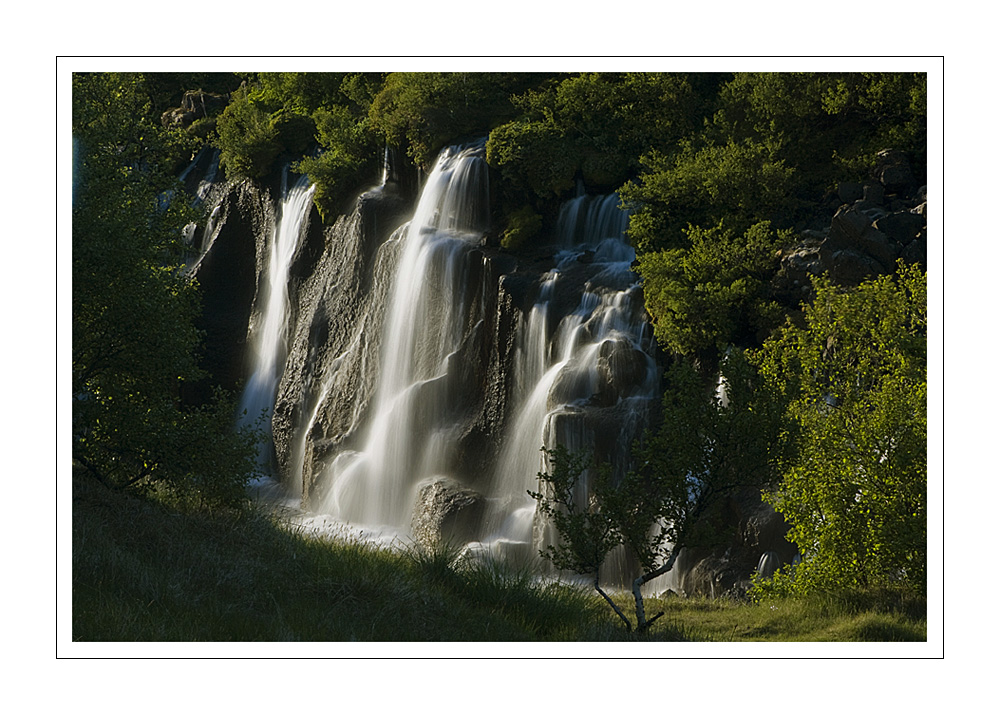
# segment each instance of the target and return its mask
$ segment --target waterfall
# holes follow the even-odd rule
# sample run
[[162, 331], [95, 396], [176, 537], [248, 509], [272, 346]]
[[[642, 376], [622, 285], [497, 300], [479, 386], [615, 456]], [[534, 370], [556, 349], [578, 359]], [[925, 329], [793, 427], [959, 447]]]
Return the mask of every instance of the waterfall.
[[323, 507], [338, 518], [356, 524], [404, 529], [409, 525], [416, 486], [426, 477], [447, 474], [454, 441], [454, 419], [449, 406], [454, 387], [449, 362], [460, 348], [468, 321], [466, 253], [480, 241], [488, 223], [488, 179], [483, 142], [470, 146], [453, 148], [442, 153], [427, 180], [412, 219], [395, 233], [389, 242], [398, 243], [399, 257], [393, 279], [382, 343], [381, 364], [375, 403], [361, 450], [342, 450], [332, 461], [325, 477], [330, 488]]
[[252, 372], [242, 395], [239, 411], [243, 423], [254, 423], [263, 415], [265, 427], [269, 424], [278, 382], [287, 352], [288, 306], [288, 280], [289, 268], [296, 251], [311, 204], [314, 187], [310, 184], [307, 176], [301, 176], [289, 189], [287, 168], [282, 178], [282, 196], [278, 218], [270, 236], [266, 278], [258, 288], [257, 308], [252, 330]]
[[[537, 300], [524, 321], [517, 360], [520, 400], [494, 473], [495, 506], [487, 521], [490, 533], [486, 540], [499, 552], [511, 552], [518, 543], [523, 553], [532, 553], [546, 538], [534, 514], [534, 503], [526, 491], [537, 490], [537, 473], [549, 466], [540, 448], [561, 445], [571, 450], [594, 451], [599, 436], [606, 444], [603, 455], [624, 470], [629, 448], [643, 426], [647, 408], [657, 395], [658, 373], [651, 353], [639, 291], [639, 279], [630, 271], [635, 251], [623, 240], [628, 217], [620, 208], [617, 195], [597, 197], [579, 196], [565, 203], [560, 213], [555, 239], [562, 250], [556, 255], [556, 267], [542, 277]], [[585, 278], [576, 308], [564, 315], [556, 326], [550, 326], [552, 304], [560, 292], [562, 275], [581, 277]]]
[[637, 276], [630, 270], [635, 254], [623, 237], [628, 219], [617, 196], [578, 196], [565, 203], [544, 249], [529, 255], [514, 255], [483, 245], [490, 218], [488, 171], [483, 141], [444, 149], [426, 179], [410, 218], [390, 233], [377, 228], [406, 218], [396, 185], [384, 183], [360, 195], [355, 210], [327, 229], [325, 245], [308, 277], [299, 279], [294, 324], [286, 328], [288, 264], [301, 229], [283, 230], [304, 182], [289, 190], [272, 244], [266, 291], [261, 288], [253, 333], [257, 362], [243, 402], [265, 411], [274, 405], [275, 452], [285, 484], [300, 495], [305, 509], [380, 542], [443, 537], [473, 552], [532, 562], [550, 538], [527, 491], [538, 489], [537, 472], [548, 467], [541, 447], [591, 452], [621, 475], [628, 469], [632, 442], [640, 435], [657, 394], [658, 374]]

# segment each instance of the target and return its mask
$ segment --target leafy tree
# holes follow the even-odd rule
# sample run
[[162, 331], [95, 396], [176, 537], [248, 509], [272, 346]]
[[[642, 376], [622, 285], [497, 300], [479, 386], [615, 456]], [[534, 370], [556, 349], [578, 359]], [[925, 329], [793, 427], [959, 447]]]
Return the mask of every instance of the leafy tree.
[[631, 171], [638, 168], [638, 158], [652, 147], [669, 147], [692, 129], [699, 118], [699, 100], [686, 75], [653, 73], [586, 73], [562, 78], [553, 78], [515, 97], [513, 101], [523, 114], [517, 119], [494, 130], [487, 145], [487, 159], [509, 183], [529, 190], [540, 197], [557, 197], [572, 189], [578, 175], [590, 186], [611, 190], [621, 185]]
[[672, 248], [683, 244], [683, 235], [689, 225], [708, 227], [724, 222], [735, 230], [744, 231], [754, 224], [779, 218], [790, 216], [795, 205], [790, 195], [796, 172], [781, 158], [776, 143], [751, 140], [737, 141], [729, 137], [724, 143], [710, 143], [698, 149], [691, 140], [681, 142], [678, 149], [668, 153], [653, 151], [643, 156], [642, 163], [645, 170], [637, 181], [626, 184], [620, 192], [625, 206], [634, 211], [629, 226], [629, 236], [639, 253]]
[[313, 113], [316, 129], [316, 138], [322, 150], [317, 156], [303, 158], [295, 167], [299, 172], [307, 174], [317, 187], [313, 198], [325, 222], [335, 215], [341, 201], [364, 181], [366, 174], [373, 179], [377, 153], [372, 136], [367, 130], [366, 120], [359, 121], [345, 105], [334, 105], [328, 108], [319, 108]]
[[274, 161], [283, 149], [279, 139], [279, 128], [271, 120], [271, 115], [252, 100], [249, 87], [245, 85], [231, 95], [230, 102], [218, 119], [216, 143], [220, 151], [220, 162], [230, 178], [261, 178], [269, 172]]
[[699, 357], [713, 365], [719, 350], [727, 344], [753, 345], [757, 331], [771, 329], [780, 322], [781, 309], [769, 296], [769, 281], [776, 268], [775, 248], [788, 236], [774, 230], [767, 221], [750, 226], [742, 236], [722, 224], [708, 230], [691, 226], [685, 233], [686, 247], [639, 254], [638, 272], [642, 276], [646, 306], [652, 321], [655, 335], [660, 345], [678, 354]]
[[515, 114], [509, 96], [537, 82], [539, 75], [511, 73], [428, 73], [393, 73], [388, 76], [372, 103], [369, 116], [373, 130], [393, 146], [407, 147], [407, 153], [418, 166], [427, 165], [445, 144], [476, 134], [484, 137], [494, 127]]
[[791, 457], [793, 447], [781, 396], [765, 385], [741, 352], [731, 352], [722, 363], [722, 379], [726, 390], [716, 390], [686, 361], [679, 362], [668, 371], [661, 426], [638, 450], [639, 467], [615, 481], [606, 469], [588, 465], [587, 460], [557, 448], [552, 454], [552, 471], [540, 473], [541, 491], [531, 493], [558, 533], [561, 541], [540, 553], [559, 568], [594, 576], [594, 586], [631, 630], [631, 622], [600, 588], [600, 569], [611, 550], [622, 544], [639, 560], [642, 570], [632, 583], [637, 631], [645, 631], [659, 615], [646, 619], [641, 587], [672, 569], [682, 547], [715, 544], [724, 536], [725, 525], [714, 516], [725, 498], [738, 490], [771, 481]]
[[236, 503], [255, 467], [253, 434], [232, 430], [232, 405], [221, 395], [211, 404], [195, 407], [182, 405], [178, 398], [180, 384], [201, 378], [196, 352], [200, 337], [192, 323], [198, 304], [195, 286], [179, 273], [181, 227], [196, 216], [174, 179], [163, 167], [175, 138], [160, 125], [151, 109], [143, 76], [129, 74], [78, 74], [73, 77], [73, 127], [79, 174], [74, 177], [73, 216], [73, 458], [109, 487], [121, 489], [164, 485], [211, 502]]
[[926, 275], [918, 267], [901, 265], [897, 274], [869, 281], [852, 290], [839, 290], [822, 277], [815, 280], [816, 301], [805, 308], [805, 327], [790, 325], [766, 343], [754, 359], [770, 383], [789, 397], [789, 415], [800, 435], [800, 458], [785, 471], [778, 487], [766, 497], [790, 524], [789, 539], [798, 545], [804, 560], [790, 573], [780, 574], [768, 590], [798, 593], [902, 584], [925, 593], [926, 561], [926, 316]]

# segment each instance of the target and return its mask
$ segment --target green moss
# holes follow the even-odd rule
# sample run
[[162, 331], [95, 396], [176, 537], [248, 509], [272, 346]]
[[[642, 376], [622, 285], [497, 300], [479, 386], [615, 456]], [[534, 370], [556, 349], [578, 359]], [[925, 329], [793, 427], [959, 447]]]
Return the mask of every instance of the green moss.
[[506, 227], [501, 237], [501, 246], [507, 250], [515, 251], [521, 248], [539, 233], [542, 227], [542, 216], [537, 213], [529, 206], [524, 206], [511, 213], [508, 217]]

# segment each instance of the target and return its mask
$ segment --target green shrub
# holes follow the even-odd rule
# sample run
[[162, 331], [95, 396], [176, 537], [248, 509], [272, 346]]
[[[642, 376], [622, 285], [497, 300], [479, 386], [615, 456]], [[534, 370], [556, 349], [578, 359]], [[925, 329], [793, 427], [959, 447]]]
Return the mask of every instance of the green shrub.
[[501, 237], [501, 245], [504, 249], [515, 251], [523, 247], [538, 234], [542, 226], [542, 216], [537, 213], [529, 206], [524, 206], [508, 216], [507, 225]]
[[642, 276], [646, 306], [652, 319], [655, 336], [662, 347], [683, 355], [715, 354], [722, 346], [733, 344], [752, 345], [757, 331], [776, 326], [782, 311], [769, 296], [769, 279], [776, 267], [775, 248], [788, 238], [774, 230], [767, 221], [752, 226], [741, 235], [721, 224], [711, 229], [689, 227], [685, 233], [688, 246], [640, 254], [637, 271]]
[[271, 120], [269, 114], [254, 104], [248, 97], [248, 90], [244, 87], [232, 94], [230, 103], [219, 117], [217, 125], [217, 143], [220, 150], [220, 162], [230, 178], [260, 178], [270, 171], [273, 161], [282, 150], [278, 129]]

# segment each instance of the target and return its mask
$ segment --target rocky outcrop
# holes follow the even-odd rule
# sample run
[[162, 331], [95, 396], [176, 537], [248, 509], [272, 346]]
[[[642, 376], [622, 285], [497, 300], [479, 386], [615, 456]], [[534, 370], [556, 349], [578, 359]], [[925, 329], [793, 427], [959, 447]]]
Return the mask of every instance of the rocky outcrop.
[[732, 538], [714, 547], [683, 548], [675, 565], [678, 585], [686, 596], [719, 597], [725, 595], [742, 596], [750, 586], [752, 576], [763, 563], [771, 572], [778, 567], [792, 562], [797, 554], [795, 547], [784, 538], [788, 528], [783, 518], [769, 505], [761, 501], [759, 490], [749, 489], [724, 500], [708, 518], [717, 520], [724, 528], [732, 529]]
[[229, 95], [211, 93], [200, 90], [189, 90], [184, 93], [180, 107], [168, 109], [161, 116], [161, 122], [164, 127], [188, 127], [195, 121], [221, 112], [229, 102]]
[[927, 222], [926, 187], [916, 188], [916, 179], [908, 161], [901, 152], [887, 150], [879, 153], [873, 180], [865, 184], [845, 182], [838, 187], [837, 196], [842, 203], [824, 228], [802, 231], [797, 245], [782, 252], [777, 287], [792, 294], [808, 294], [810, 287], [809, 275], [828, 274], [833, 282], [847, 286], [856, 285], [870, 277], [893, 272], [898, 259], [927, 266]]
[[[200, 242], [204, 247], [202, 253], [192, 265], [190, 271], [199, 284], [202, 310], [196, 324], [205, 334], [202, 364], [218, 385], [234, 391], [246, 376], [247, 337], [258, 280], [259, 255], [262, 251], [263, 237], [268, 234], [274, 222], [273, 207], [269, 194], [250, 182], [224, 184], [212, 201], [216, 207], [210, 225], [202, 229], [209, 231]], [[207, 398], [211, 388], [207, 383], [198, 387], [201, 399]]]

